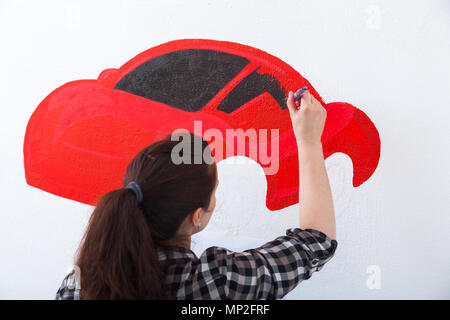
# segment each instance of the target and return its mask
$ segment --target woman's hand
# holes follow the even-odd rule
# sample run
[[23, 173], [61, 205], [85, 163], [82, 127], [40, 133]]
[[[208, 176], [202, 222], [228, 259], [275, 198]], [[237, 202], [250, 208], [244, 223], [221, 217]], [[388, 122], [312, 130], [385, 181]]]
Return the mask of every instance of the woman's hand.
[[288, 107], [292, 124], [298, 145], [313, 145], [321, 143], [321, 138], [323, 131], [327, 113], [325, 109], [318, 100], [315, 99], [313, 95], [306, 91], [303, 94], [300, 102], [294, 102], [294, 93], [290, 90], [287, 102]]

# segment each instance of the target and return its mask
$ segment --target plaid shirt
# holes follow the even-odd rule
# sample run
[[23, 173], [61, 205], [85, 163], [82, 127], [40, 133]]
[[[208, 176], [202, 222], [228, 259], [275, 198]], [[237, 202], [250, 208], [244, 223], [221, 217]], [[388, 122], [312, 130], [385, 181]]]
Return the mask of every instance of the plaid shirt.
[[[186, 248], [174, 247], [158, 248], [160, 262], [166, 273], [166, 285], [172, 297], [179, 299], [279, 299], [296, 287], [298, 283], [311, 277], [312, 273], [319, 270], [333, 257], [337, 244], [337, 240], [332, 240], [322, 232], [311, 229], [292, 228], [287, 230], [285, 236], [281, 236], [257, 248], [239, 252], [235, 252], [219, 247], [211, 247], [205, 250], [201, 256], [197, 257], [194, 252]], [[56, 295], [56, 299], [79, 299], [80, 286], [73, 273], [65, 277]]]

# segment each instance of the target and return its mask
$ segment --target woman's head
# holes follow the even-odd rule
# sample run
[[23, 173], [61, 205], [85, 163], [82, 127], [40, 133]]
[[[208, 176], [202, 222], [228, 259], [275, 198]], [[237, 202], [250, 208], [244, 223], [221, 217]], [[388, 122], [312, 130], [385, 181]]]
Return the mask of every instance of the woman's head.
[[[109, 192], [100, 199], [91, 217], [78, 254], [77, 264], [81, 273], [81, 299], [109, 299], [164, 298], [163, 278], [164, 274], [160, 267], [155, 246], [159, 244], [175, 243], [179, 240], [186, 239], [206, 226], [215, 206], [215, 192], [217, 185], [217, 168], [212, 158], [208, 143], [200, 137], [186, 132], [170, 135], [163, 140], [156, 142], [139, 152], [128, 166], [125, 174], [123, 188]], [[140, 187], [143, 196], [141, 202], [137, 204], [135, 191], [125, 186], [134, 181]], [[174, 161], [174, 157], [182, 157], [183, 161]], [[180, 149], [180, 137], [184, 144], [184, 148]], [[201, 152], [201, 162], [197, 155]]]
[[[206, 161], [195, 163], [196, 144], [201, 146], [201, 152], [211, 153], [208, 143], [200, 137], [186, 132], [169, 136], [165, 139], [154, 143], [140, 152], [127, 167], [124, 180], [124, 186], [133, 181], [139, 185], [143, 194], [142, 208], [147, 219], [153, 236], [155, 240], [167, 240], [173, 238], [186, 218], [193, 218], [186, 222], [193, 222], [196, 228], [199, 222], [202, 227], [205, 218], [213, 212], [215, 204], [215, 191], [217, 184], [217, 170], [214, 161], [210, 164]], [[174, 157], [183, 157], [184, 163], [174, 163]], [[174, 147], [183, 143], [189, 148], [180, 149]]]

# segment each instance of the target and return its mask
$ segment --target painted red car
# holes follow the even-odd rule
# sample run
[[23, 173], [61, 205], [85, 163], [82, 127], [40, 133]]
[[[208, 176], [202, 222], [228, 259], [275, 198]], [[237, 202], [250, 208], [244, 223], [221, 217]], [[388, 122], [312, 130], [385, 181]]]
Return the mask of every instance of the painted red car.
[[[279, 59], [261, 50], [237, 43], [198, 39], [172, 41], [144, 51], [117, 69], [106, 69], [94, 80], [79, 80], [67, 83], [53, 91], [40, 103], [29, 120], [24, 141], [24, 161], [27, 184], [57, 195], [88, 204], [94, 204], [99, 196], [111, 190], [121, 187], [126, 166], [139, 150], [179, 128], [185, 128], [193, 132], [194, 120], [201, 120], [203, 129], [216, 128], [223, 132], [227, 129], [279, 129], [279, 171], [273, 175], [266, 175], [268, 185], [266, 203], [269, 210], [276, 210], [298, 203], [298, 167], [297, 148], [288, 111], [284, 100], [289, 90], [295, 91], [305, 85], [327, 110], [327, 118], [322, 138], [325, 158], [336, 152], [347, 154], [353, 161], [353, 186], [357, 187], [370, 178], [377, 166], [380, 154], [380, 143], [378, 131], [369, 118], [360, 110], [350, 104], [341, 102], [325, 103], [313, 86], [295, 70]], [[235, 155], [251, 156], [247, 147], [243, 153], [236, 150]], [[223, 160], [216, 156], [215, 162]], [[265, 167], [258, 159], [252, 159], [259, 163]]]

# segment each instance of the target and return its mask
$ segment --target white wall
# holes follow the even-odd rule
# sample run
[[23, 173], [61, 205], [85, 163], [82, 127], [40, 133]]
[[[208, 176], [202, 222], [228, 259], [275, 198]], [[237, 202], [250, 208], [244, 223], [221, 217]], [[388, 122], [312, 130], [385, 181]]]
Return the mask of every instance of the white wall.
[[[326, 160], [335, 199], [339, 245], [334, 259], [322, 270], [287, 296], [292, 299], [329, 298], [360, 298], [364, 299], [399, 298], [450, 298], [450, 159], [449, 138], [450, 100], [448, 95], [450, 79], [450, 2], [444, 1], [238, 1], [0, 1], [0, 139], [1, 143], [0, 190], [0, 299], [52, 298], [73, 259], [74, 254], [92, 207], [57, 197], [26, 185], [24, 176], [22, 146], [27, 121], [37, 104], [55, 88], [68, 81], [96, 77], [103, 69], [120, 66], [141, 51], [171, 40], [187, 38], [201, 38], [232, 41], [256, 47], [278, 57], [296, 69], [311, 82], [327, 102], [342, 101], [350, 102], [365, 112], [379, 129], [381, 143], [381, 155], [378, 169], [366, 183], [356, 189], [351, 186], [352, 168], [350, 158], [336, 153]], [[284, 233], [286, 228], [296, 226], [298, 205], [286, 208], [280, 213], [270, 213], [264, 206], [266, 185], [260, 168], [250, 161], [245, 165], [219, 164], [220, 182], [217, 213], [204, 233], [195, 239], [196, 252], [209, 245], [221, 245], [237, 250], [251, 247]], [[367, 267], [375, 264], [381, 269], [381, 290], [371, 290], [366, 287]], [[235, 192], [237, 183], [251, 186]]]

